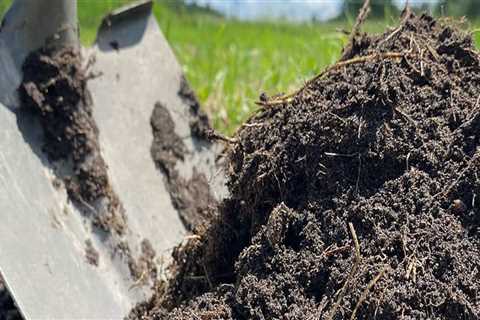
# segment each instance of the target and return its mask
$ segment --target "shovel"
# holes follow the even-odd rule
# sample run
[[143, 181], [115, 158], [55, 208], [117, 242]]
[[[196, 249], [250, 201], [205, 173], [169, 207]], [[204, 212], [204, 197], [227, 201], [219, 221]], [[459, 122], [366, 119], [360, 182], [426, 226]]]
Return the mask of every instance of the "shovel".
[[[76, 0], [16, 0], [4, 17], [0, 34], [0, 274], [24, 319], [119, 319], [125, 317], [133, 306], [151, 295], [152, 286], [168, 278], [167, 268], [172, 248], [186, 240], [187, 230], [198, 221], [198, 202], [207, 198], [211, 201], [221, 200], [225, 195], [224, 179], [217, 162], [221, 147], [206, 140], [198, 130], [206, 122], [174, 56], [153, 15], [151, 1], [138, 2], [113, 12], [104, 18], [93, 47], [81, 48], [79, 43]], [[124, 209], [126, 231], [121, 235], [109, 236], [95, 226], [83, 206], [70, 198], [60, 173], [69, 165], [62, 162], [53, 162], [44, 152], [44, 132], [36, 116], [22, 109], [18, 92], [23, 77], [22, 65], [30, 53], [48, 43], [57, 50], [67, 47], [81, 50], [83, 59], [95, 61], [91, 68], [96, 77], [88, 81], [101, 155], [106, 165], [109, 181]], [[167, 147], [172, 136], [182, 143], [182, 155], [166, 168], [155, 159], [155, 142]]]

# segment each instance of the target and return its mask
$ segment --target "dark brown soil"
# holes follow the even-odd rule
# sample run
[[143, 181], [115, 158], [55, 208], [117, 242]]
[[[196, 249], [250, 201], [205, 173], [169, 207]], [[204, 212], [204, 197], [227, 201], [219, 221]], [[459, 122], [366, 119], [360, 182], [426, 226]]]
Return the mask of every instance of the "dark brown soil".
[[147, 279], [151, 279], [153, 282], [157, 277], [157, 266], [155, 262], [156, 253], [148, 239], [144, 239], [141, 243], [141, 253], [137, 260], [130, 259], [129, 264], [130, 273], [135, 281], [148, 283]]
[[101, 155], [98, 140], [98, 129], [93, 119], [91, 99], [86, 84], [89, 76], [83, 67], [80, 54], [69, 48], [56, 52], [52, 52], [47, 49], [41, 49], [29, 55], [23, 65], [24, 78], [19, 90], [22, 106], [36, 114], [39, 118], [44, 131], [45, 141], [43, 149], [52, 161], [62, 160], [72, 164], [72, 175], [62, 176], [71, 200], [93, 217], [95, 224], [105, 231], [120, 234], [125, 232], [125, 221], [123, 208], [109, 181], [106, 165]]
[[182, 75], [180, 82], [180, 88], [178, 92], [178, 95], [187, 106], [189, 106], [190, 118], [190, 127], [192, 136], [200, 139], [207, 140], [208, 132], [211, 128], [209, 120], [207, 115], [200, 109], [200, 105], [198, 100], [193, 90], [192, 90], [185, 77]]
[[[151, 124], [153, 136], [151, 151], [152, 158], [156, 165], [164, 174], [167, 188], [174, 206], [178, 211], [181, 219], [187, 229], [191, 230], [196, 225], [207, 218], [208, 214], [208, 207], [216, 202], [211, 192], [207, 178], [204, 174], [193, 168], [193, 175], [188, 179], [183, 178], [176, 168], [177, 161], [184, 161], [187, 150], [181, 137], [179, 137], [175, 131], [175, 124], [171, 116], [169, 111], [165, 106], [158, 102], [155, 106], [151, 118]], [[203, 118], [204, 114], [199, 111], [199, 106], [198, 102], [185, 81], [186, 80], [182, 80], [179, 94], [190, 108], [191, 118], [190, 125], [193, 139], [204, 140], [207, 130], [211, 130], [207, 118]]]
[[160, 319], [480, 319], [480, 198], [480, 179], [477, 173], [480, 163], [480, 60], [469, 35], [445, 22], [439, 22], [426, 15], [417, 17], [407, 11], [399, 27], [377, 36], [366, 35], [356, 36], [343, 54], [344, 59], [307, 84], [293, 96], [266, 101], [259, 112], [238, 133], [229, 155], [228, 169], [230, 198], [222, 203], [213, 218], [194, 229], [197, 235], [174, 251], [174, 277], [168, 287], [132, 311], [130, 318]]
[[[29, 55], [23, 65], [24, 78], [19, 90], [23, 110], [33, 113], [38, 119], [43, 129], [44, 137], [43, 150], [48, 157], [57, 176], [52, 183], [57, 190], [65, 185], [70, 200], [89, 217], [100, 233], [101, 239], [110, 240], [114, 247], [114, 254], [118, 254], [128, 266], [135, 286], [149, 285], [157, 280], [156, 254], [148, 239], [141, 241], [139, 256], [135, 257], [128, 243], [124, 240], [129, 230], [121, 201], [113, 189], [108, 174], [108, 168], [101, 154], [98, 136], [99, 131], [94, 119], [92, 101], [86, 84], [93, 75], [88, 72], [89, 62], [85, 63], [79, 53], [70, 48], [63, 49], [58, 52], [43, 48]], [[85, 262], [98, 267], [100, 256], [89, 239], [85, 243]], [[169, 139], [174, 139], [166, 144], [169, 148], [179, 142], [175, 137], [164, 135], [162, 143]], [[171, 158], [163, 157], [167, 167], [173, 164]]]

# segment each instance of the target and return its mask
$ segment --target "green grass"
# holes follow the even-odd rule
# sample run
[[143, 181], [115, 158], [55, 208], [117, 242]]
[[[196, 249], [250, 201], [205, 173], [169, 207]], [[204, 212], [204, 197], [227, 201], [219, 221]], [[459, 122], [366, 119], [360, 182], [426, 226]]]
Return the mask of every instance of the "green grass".
[[171, 17], [159, 8], [156, 12], [163, 30], [181, 62], [188, 79], [194, 88], [204, 107], [212, 117], [215, 127], [229, 134], [247, 117], [254, 107], [254, 102], [262, 91], [271, 94], [292, 90], [327, 64], [334, 62], [342, 46], [344, 38], [332, 32], [329, 28], [308, 25], [298, 26], [284, 24], [239, 22], [214, 19], [190, 19], [186, 17]]
[[[284, 22], [243, 22], [221, 18], [200, 12], [193, 14], [171, 10], [171, 3], [159, 2], [155, 7], [155, 14], [166, 37], [172, 46], [186, 74], [187, 78], [196, 92], [204, 108], [210, 115], [215, 127], [224, 133], [231, 134], [238, 126], [255, 108], [254, 102], [262, 91], [269, 95], [292, 91], [308, 79], [336, 60], [347, 38], [336, 29], [341, 28], [350, 29], [351, 22], [339, 22], [323, 24], [291, 24]], [[101, 17], [110, 10], [123, 4], [129, 0], [79, 0], [79, 15], [82, 42], [87, 45], [93, 43]], [[394, 21], [368, 22], [364, 30], [376, 32], [383, 30], [386, 24], [394, 25]], [[0, 14], [10, 0], [0, 0]]]

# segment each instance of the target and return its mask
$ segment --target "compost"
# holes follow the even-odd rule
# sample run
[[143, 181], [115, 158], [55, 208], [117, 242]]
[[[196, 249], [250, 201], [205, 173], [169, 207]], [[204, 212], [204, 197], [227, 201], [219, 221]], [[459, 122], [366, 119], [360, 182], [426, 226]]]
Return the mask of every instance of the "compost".
[[211, 213], [212, 218], [195, 227], [193, 234], [174, 250], [172, 270], [174, 276], [168, 284], [159, 286], [152, 299], [137, 306], [129, 316], [133, 319], [458, 319], [480, 319], [480, 197], [480, 179], [478, 175], [480, 160], [480, 60], [469, 34], [448, 20], [438, 21], [427, 15], [416, 16], [407, 9], [403, 14], [399, 26], [380, 35], [355, 34], [342, 53], [342, 58], [293, 94], [259, 101], [260, 109], [236, 134], [228, 154], [227, 168], [230, 196]]

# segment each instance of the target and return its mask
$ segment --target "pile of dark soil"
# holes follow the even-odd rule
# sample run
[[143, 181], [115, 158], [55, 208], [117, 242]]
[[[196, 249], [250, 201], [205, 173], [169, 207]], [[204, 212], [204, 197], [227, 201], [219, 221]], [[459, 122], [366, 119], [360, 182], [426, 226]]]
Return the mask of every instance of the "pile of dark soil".
[[444, 21], [440, 22], [426, 15], [418, 16], [406, 11], [398, 28], [377, 36], [357, 35], [343, 53], [342, 60], [309, 82], [293, 95], [262, 101], [262, 109], [240, 129], [229, 154], [228, 185], [232, 196], [221, 204], [213, 219], [196, 228], [196, 235], [174, 251], [173, 278], [166, 292], [163, 286], [155, 296], [132, 311], [130, 318], [192, 319], [480, 319], [480, 198], [480, 180], [478, 173], [480, 162], [480, 59], [474, 48], [470, 35]]
[[71, 163], [71, 174], [61, 176], [65, 183], [70, 199], [92, 216], [95, 224], [105, 231], [120, 234], [124, 234], [126, 226], [123, 208], [110, 183], [107, 171], [107, 166], [101, 155], [98, 140], [98, 128], [93, 118], [91, 98], [86, 86], [89, 75], [86, 69], [82, 64], [81, 56], [75, 49], [68, 48], [55, 52], [47, 48], [42, 48], [30, 54], [23, 65], [23, 79], [19, 92], [23, 108], [32, 112], [37, 115], [43, 128], [45, 141], [43, 149], [51, 161], [57, 161], [61, 160], [65, 163]]

